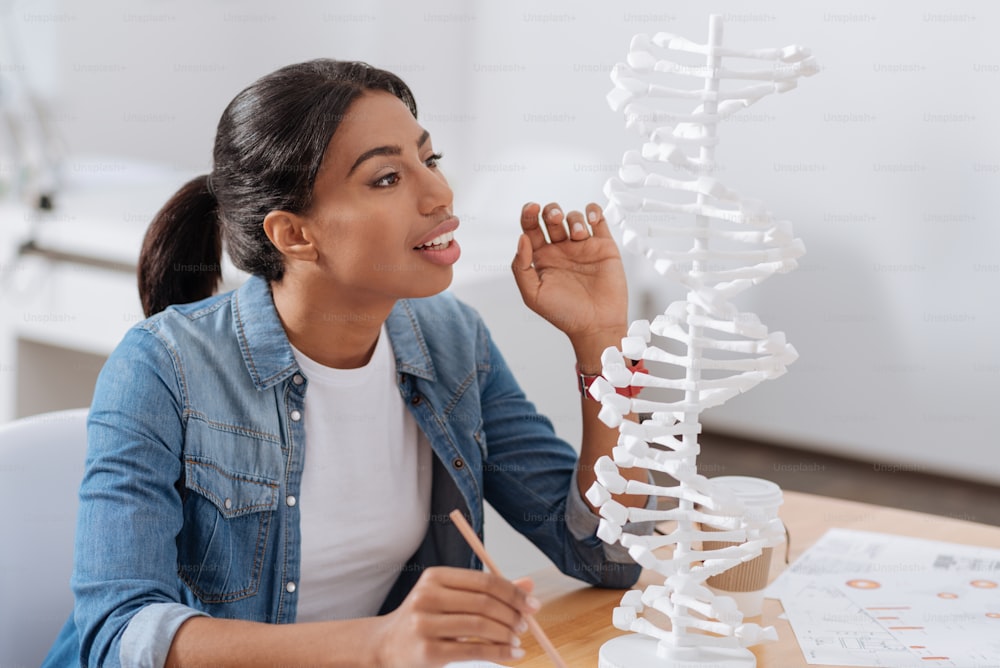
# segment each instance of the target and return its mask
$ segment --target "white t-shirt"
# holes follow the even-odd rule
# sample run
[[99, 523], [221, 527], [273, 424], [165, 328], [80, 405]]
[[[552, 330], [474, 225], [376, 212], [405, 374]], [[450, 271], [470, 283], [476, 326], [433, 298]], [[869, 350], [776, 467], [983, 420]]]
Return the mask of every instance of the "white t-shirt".
[[299, 498], [301, 541], [301, 570], [298, 589], [298, 622], [375, 616], [403, 567], [422, 542], [429, 524], [432, 448], [404, 404], [397, 385], [395, 360], [384, 327], [369, 364], [358, 369], [336, 369], [319, 364], [293, 348], [294, 355], [308, 382], [303, 411], [306, 440], [305, 461]]

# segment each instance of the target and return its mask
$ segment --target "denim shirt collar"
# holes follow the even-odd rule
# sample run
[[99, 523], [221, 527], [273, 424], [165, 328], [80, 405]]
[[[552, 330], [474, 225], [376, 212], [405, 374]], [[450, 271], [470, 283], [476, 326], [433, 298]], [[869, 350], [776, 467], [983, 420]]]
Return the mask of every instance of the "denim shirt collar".
[[[298, 369], [291, 347], [275, 307], [269, 283], [261, 276], [251, 276], [233, 295], [233, 324], [244, 362], [256, 388], [262, 391], [292, 376]], [[407, 300], [399, 300], [387, 318], [386, 327], [394, 352], [398, 371], [434, 381], [436, 374], [426, 343], [414, 313]]]

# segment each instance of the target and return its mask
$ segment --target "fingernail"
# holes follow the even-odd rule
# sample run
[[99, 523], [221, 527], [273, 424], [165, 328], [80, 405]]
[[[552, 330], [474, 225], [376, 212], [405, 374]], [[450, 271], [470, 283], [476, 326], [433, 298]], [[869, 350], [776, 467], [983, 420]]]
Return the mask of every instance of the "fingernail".
[[557, 208], [554, 208], [549, 211], [550, 218], [561, 214], [561, 210]]
[[528, 627], [526, 620], [522, 619], [518, 623], [515, 628], [518, 634], [521, 634], [527, 631]]
[[523, 658], [525, 654], [525, 650], [520, 648], [514, 648], [510, 651], [513, 658], [518, 659]]
[[535, 611], [540, 610], [541, 604], [539, 600], [533, 596], [527, 596], [526, 601], [527, 605]]
[[572, 228], [572, 232], [574, 233], [578, 233], [585, 232], [585, 228], [582, 224], [578, 222], [573, 224]]
[[511, 645], [514, 647], [520, 647], [521, 645], [521, 641], [519, 637], [515, 636], [511, 641]]
[[589, 222], [593, 223], [597, 221], [598, 220], [598, 216], [596, 212], [594, 211], [589, 211], [587, 215], [588, 219]]

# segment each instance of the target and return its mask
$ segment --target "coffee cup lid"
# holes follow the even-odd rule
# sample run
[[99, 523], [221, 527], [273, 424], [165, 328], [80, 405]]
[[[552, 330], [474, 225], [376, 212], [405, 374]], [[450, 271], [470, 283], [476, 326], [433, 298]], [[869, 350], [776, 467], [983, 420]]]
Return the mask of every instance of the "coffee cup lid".
[[781, 489], [776, 483], [765, 479], [746, 476], [718, 476], [710, 479], [713, 483], [725, 486], [732, 491], [749, 507], [776, 507], [784, 501]]

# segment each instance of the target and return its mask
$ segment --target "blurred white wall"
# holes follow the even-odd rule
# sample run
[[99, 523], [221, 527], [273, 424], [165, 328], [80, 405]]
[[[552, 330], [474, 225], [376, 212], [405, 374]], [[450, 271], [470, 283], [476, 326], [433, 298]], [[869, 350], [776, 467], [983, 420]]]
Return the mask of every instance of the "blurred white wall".
[[[119, 0], [67, 1], [5, 0], [3, 19], [19, 39], [21, 61], [3, 63], [0, 74], [23, 69], [51, 102], [53, 119], [70, 152], [67, 176], [124, 169], [129, 159], [164, 163], [184, 173], [208, 170], [215, 124], [225, 104], [251, 80], [286, 63], [321, 56], [363, 60], [394, 70], [410, 83], [453, 185], [466, 248], [454, 289], [482, 311], [528, 391], [570, 441], [578, 439], [570, 353], [560, 338], [520, 305], [507, 268], [514, 249], [519, 206], [526, 200], [558, 200], [571, 207], [604, 200], [600, 190], [624, 151], [639, 142], [605, 103], [611, 66], [623, 59], [632, 34], [665, 30], [702, 41], [710, 12], [724, 15], [726, 45], [756, 47], [799, 43], [812, 47], [824, 70], [786, 95], [769, 97], [722, 126], [718, 178], [746, 196], [764, 200], [777, 215], [792, 220], [809, 250], [799, 269], [743, 293], [740, 309], [757, 312], [772, 330], [784, 330], [802, 356], [786, 375], [705, 414], [707, 426], [766, 440], [873, 460], [877, 464], [999, 482], [991, 404], [1000, 394], [1000, 229], [997, 218], [1000, 177], [1000, 43], [995, 38], [1000, 6], [987, 0], [837, 1], [694, 2], [527, 0], [402, 2]], [[633, 257], [635, 317], [652, 317], [681, 293], [661, 284]], [[9, 346], [0, 348], [0, 372], [17, 367]], [[124, 217], [112, 204], [107, 217]]]

